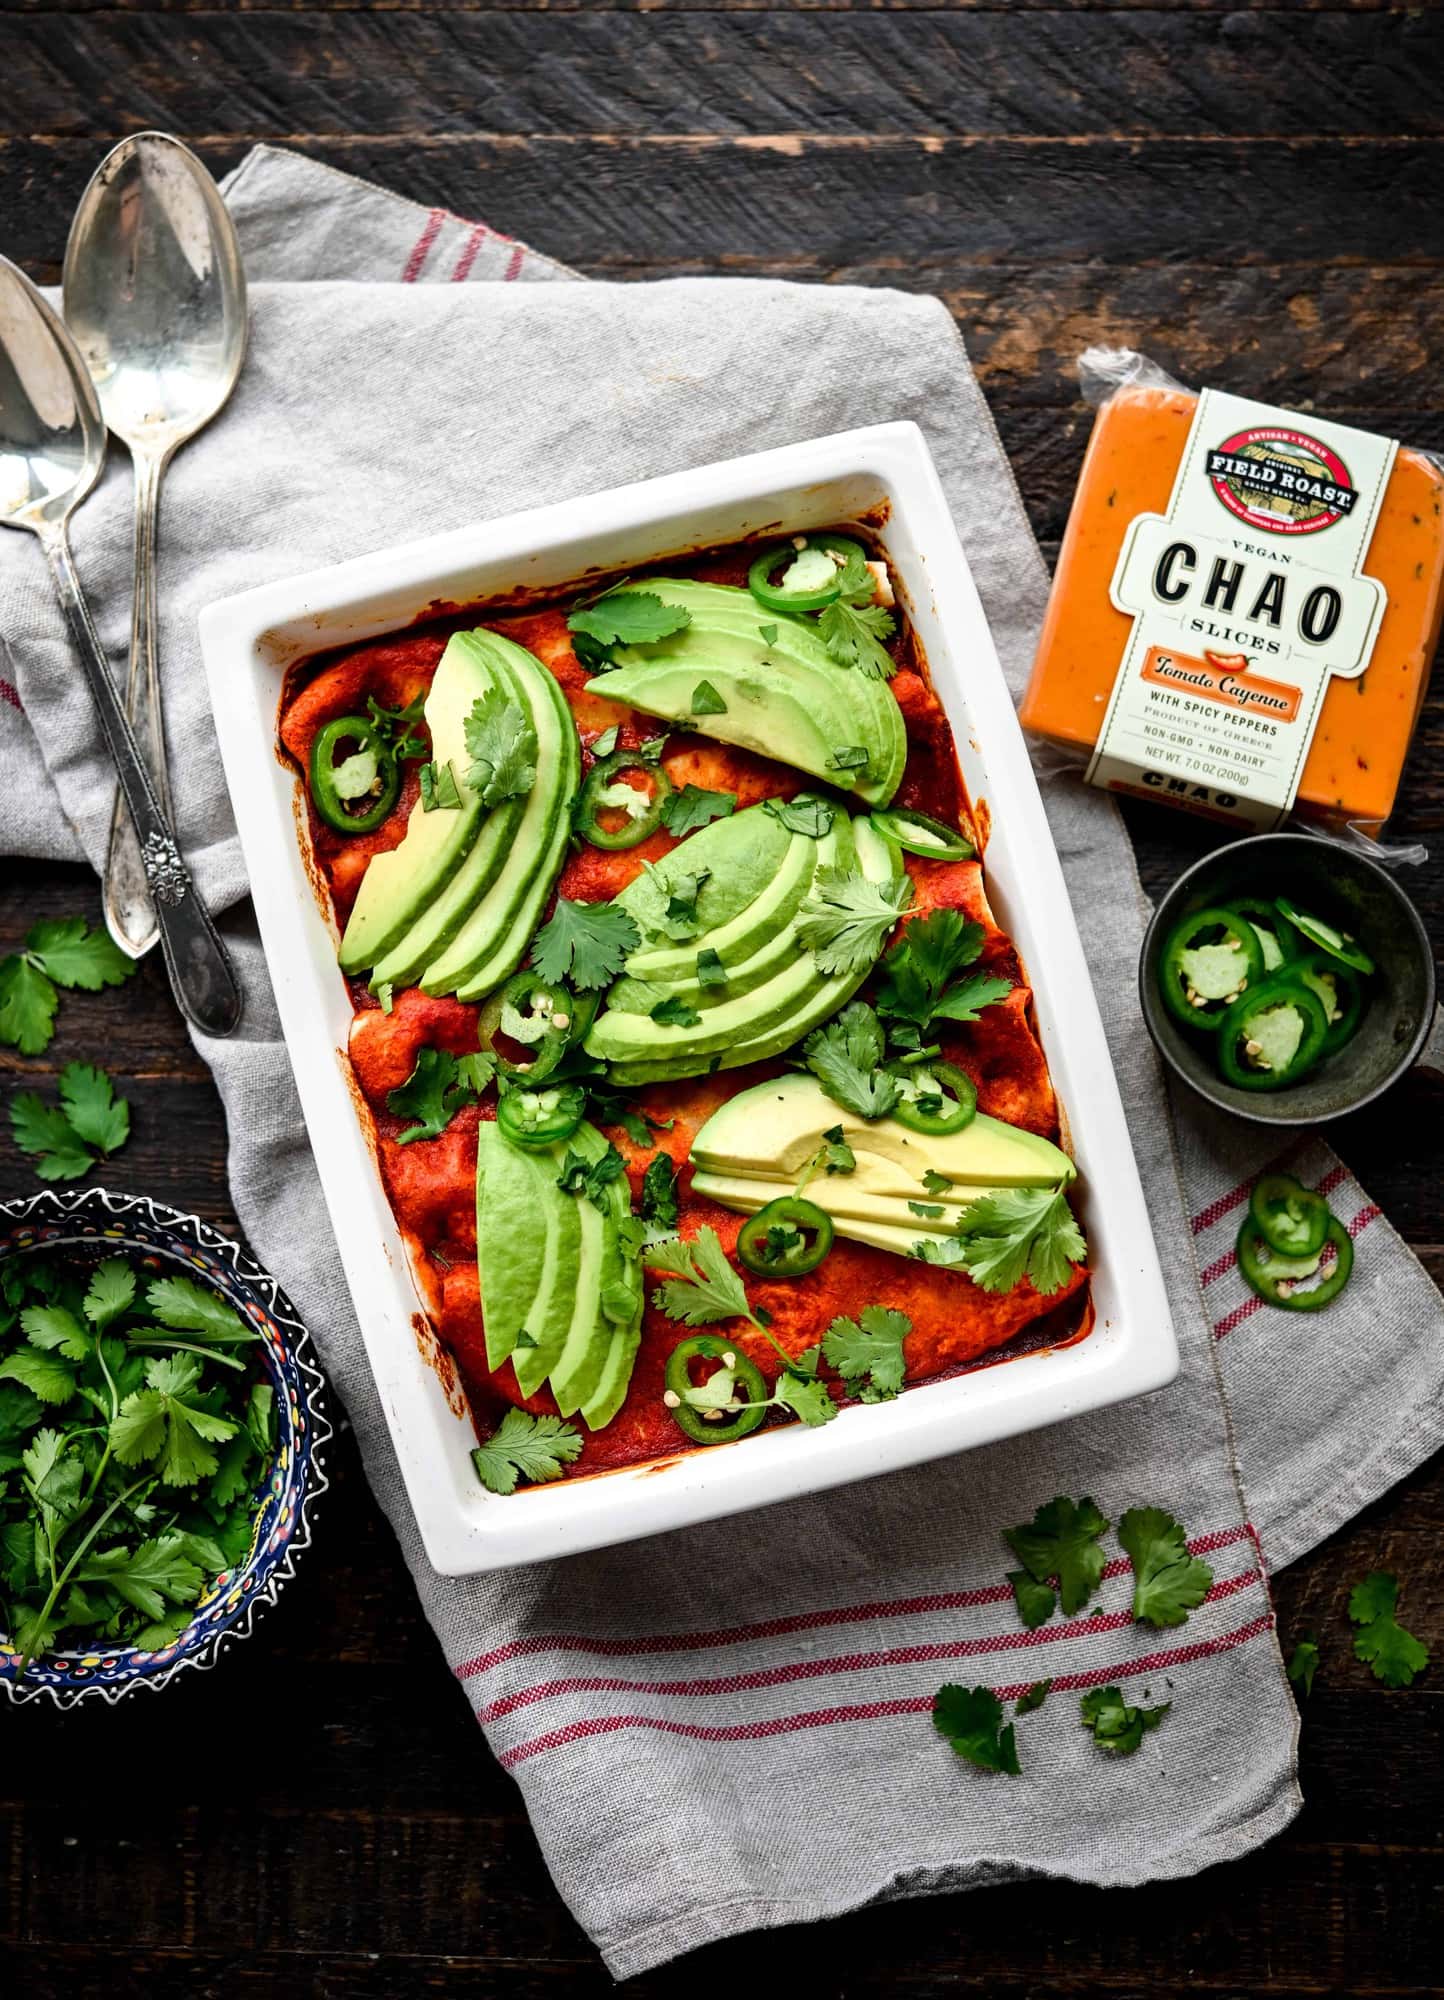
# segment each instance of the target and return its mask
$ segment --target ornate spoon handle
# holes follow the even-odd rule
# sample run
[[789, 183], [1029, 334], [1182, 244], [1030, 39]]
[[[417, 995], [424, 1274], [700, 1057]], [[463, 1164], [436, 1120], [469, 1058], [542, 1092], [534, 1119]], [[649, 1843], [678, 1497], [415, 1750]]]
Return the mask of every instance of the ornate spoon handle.
[[229, 1035], [239, 1023], [243, 1001], [234, 969], [210, 917], [197, 894], [114, 689], [104, 652], [84, 600], [63, 527], [44, 531], [41, 538], [56, 590], [78, 653], [137, 836], [144, 870], [156, 911], [163, 950], [174, 994], [185, 1015], [203, 1032], [213, 1036]]
[[[145, 757], [155, 792], [164, 813], [171, 814], [159, 680], [155, 592], [156, 534], [160, 485], [166, 457], [137, 449], [132, 451], [135, 493], [134, 582], [129, 666], [125, 698], [126, 717]], [[116, 793], [103, 881], [103, 904], [108, 930], [122, 950], [137, 958], [149, 951], [158, 939], [157, 917], [134, 825], [121, 793]]]

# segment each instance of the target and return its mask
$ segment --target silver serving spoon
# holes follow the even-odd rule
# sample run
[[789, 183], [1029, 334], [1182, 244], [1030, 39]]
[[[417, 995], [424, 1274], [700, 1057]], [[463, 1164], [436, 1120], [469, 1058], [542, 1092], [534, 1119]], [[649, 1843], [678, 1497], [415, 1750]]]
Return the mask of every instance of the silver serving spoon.
[[0, 524], [34, 533], [42, 545], [139, 841], [144, 873], [156, 907], [163, 950], [176, 999], [190, 1020], [208, 1035], [227, 1035], [239, 1024], [242, 997], [231, 963], [193, 884], [116, 694], [103, 650], [81, 591], [68, 544], [68, 518], [95, 486], [106, 456], [106, 432], [93, 386], [81, 356], [55, 313], [17, 267], [0, 256]]
[[[82, 197], [69, 235], [63, 276], [65, 317], [96, 387], [106, 424], [131, 450], [135, 490], [134, 583], [126, 714], [144, 750], [160, 803], [170, 811], [156, 632], [156, 532], [161, 478], [172, 454], [211, 420], [230, 397], [244, 357], [247, 321], [245, 280], [233, 225], [211, 175], [187, 148], [165, 133], [145, 132], [126, 138], [103, 159]], [[120, 948], [138, 959], [156, 943], [156, 915], [130, 819], [117, 794], [103, 884], [106, 925]]]

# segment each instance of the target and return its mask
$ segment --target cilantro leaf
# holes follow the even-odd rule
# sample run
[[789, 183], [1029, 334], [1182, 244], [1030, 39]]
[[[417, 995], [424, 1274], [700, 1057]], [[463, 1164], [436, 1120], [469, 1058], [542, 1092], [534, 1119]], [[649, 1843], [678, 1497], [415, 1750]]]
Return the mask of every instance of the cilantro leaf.
[[947, 1177], [932, 1169], [926, 1169], [922, 1177], [922, 1185], [929, 1194], [937, 1195], [946, 1193], [953, 1184]]
[[720, 818], [729, 816], [736, 810], [737, 796], [735, 792], [711, 790], [686, 783], [680, 791], [673, 791], [664, 802], [661, 814], [662, 825], [670, 833], [680, 838]]
[[815, 839], [821, 839], [830, 831], [837, 809], [829, 802], [813, 795], [803, 794], [791, 800], [772, 798], [763, 801], [764, 809], [773, 814], [789, 832], [800, 834]]
[[530, 791], [536, 779], [537, 737], [530, 716], [517, 701], [493, 687], [475, 700], [464, 724], [465, 744], [473, 760], [465, 777], [468, 785], [489, 808]]
[[24, 956], [11, 955], [0, 960], [0, 1041], [16, 1047], [24, 1055], [34, 1055], [43, 1052], [52, 1038], [54, 1017], [58, 1007], [58, 994], [52, 981]]
[[450, 764], [443, 762], [423, 763], [418, 774], [423, 811], [458, 809], [461, 805], [460, 792]]
[[567, 621], [568, 630], [591, 639], [600, 647], [655, 643], [685, 629], [691, 622], [690, 611], [666, 603], [652, 591], [618, 590], [572, 612]]
[[61, 1069], [58, 1080], [60, 1096], [70, 1126], [78, 1137], [107, 1156], [126, 1142], [130, 1131], [130, 1108], [127, 1100], [116, 1098], [111, 1078], [100, 1068], [73, 1062]]
[[644, 1249], [644, 1262], [667, 1275], [668, 1281], [655, 1290], [652, 1301], [659, 1310], [691, 1327], [739, 1317], [761, 1324], [750, 1305], [742, 1282], [728, 1260], [714, 1228], [703, 1227], [694, 1239], [668, 1238]]
[[984, 1771], [1020, 1775], [1013, 1724], [1004, 1725], [1002, 1703], [990, 1687], [976, 1687], [970, 1690], [948, 1683], [938, 1690], [931, 1713], [935, 1728], [948, 1739], [957, 1754]]
[[387, 1093], [387, 1108], [396, 1117], [417, 1121], [398, 1134], [396, 1143], [404, 1145], [419, 1139], [436, 1139], [463, 1105], [476, 1099], [478, 1092], [458, 1058], [447, 1051], [425, 1046], [418, 1053], [415, 1065], [406, 1083]]
[[1311, 1691], [1320, 1660], [1320, 1648], [1315, 1634], [1307, 1633], [1297, 1642], [1286, 1668], [1288, 1678], [1303, 1698], [1307, 1698]]
[[1043, 1624], [1053, 1615], [1057, 1600], [1056, 1593], [1050, 1584], [1037, 1581], [1025, 1570], [1007, 1572], [1007, 1580], [1012, 1587], [1019, 1616], [1026, 1629], [1032, 1630]]
[[582, 1444], [581, 1435], [572, 1424], [551, 1415], [534, 1416], [520, 1409], [510, 1409], [489, 1439], [472, 1451], [473, 1465], [483, 1486], [497, 1495], [513, 1494], [522, 1479], [530, 1483], [548, 1483], [562, 1478], [562, 1467], [578, 1458]]
[[84, 1315], [101, 1331], [114, 1320], [132, 1308], [136, 1294], [136, 1276], [123, 1258], [116, 1257], [104, 1261], [95, 1267], [83, 1304]]
[[641, 926], [652, 936], [662, 935], [681, 943], [696, 935], [704, 926], [697, 907], [699, 894], [711, 875], [708, 869], [682, 870], [670, 869], [666, 872], [649, 862], [643, 862], [643, 881], [635, 887], [644, 900], [640, 915]]
[[1158, 1727], [1173, 1704], [1165, 1703], [1150, 1708], [1126, 1706], [1118, 1686], [1092, 1690], [1080, 1699], [1080, 1713], [1084, 1727], [1091, 1731], [1099, 1747], [1115, 1755], [1130, 1755], [1138, 1750], [1144, 1734]]
[[1185, 1623], [1188, 1612], [1203, 1602], [1213, 1582], [1213, 1573], [1208, 1564], [1189, 1554], [1183, 1527], [1163, 1509], [1133, 1508], [1122, 1514], [1117, 1535], [1134, 1568], [1133, 1619], [1161, 1628]]
[[641, 932], [629, 912], [612, 902], [572, 902], [559, 895], [553, 915], [537, 933], [532, 946], [532, 960], [542, 977], [553, 983], [567, 979], [578, 988], [589, 990], [606, 986], [622, 972], [628, 954], [641, 946]]
[[877, 1119], [889, 1113], [899, 1101], [900, 1093], [896, 1079], [881, 1068], [885, 1053], [884, 1035], [874, 1011], [864, 1003], [856, 1000], [832, 1021], [813, 1031], [803, 1043], [803, 1060], [832, 1100], [862, 1118]]
[[1395, 1614], [1398, 1594], [1397, 1579], [1389, 1572], [1373, 1571], [1351, 1593], [1348, 1605], [1349, 1619], [1360, 1628], [1354, 1639], [1355, 1656], [1368, 1665], [1380, 1683], [1392, 1688], [1407, 1688], [1431, 1661], [1428, 1649], [1412, 1634], [1398, 1624]]
[[32, 1346], [47, 1351], [58, 1352], [66, 1359], [77, 1362], [83, 1361], [91, 1351], [92, 1343], [86, 1330], [70, 1311], [58, 1305], [42, 1304], [25, 1307], [20, 1314], [20, 1322]]
[[192, 1486], [217, 1471], [218, 1461], [210, 1445], [231, 1439], [239, 1428], [233, 1421], [212, 1414], [191, 1398], [200, 1380], [201, 1363], [187, 1354], [157, 1356], [147, 1363], [145, 1377], [148, 1386], [125, 1397], [109, 1427], [109, 1441], [115, 1457], [123, 1466], [158, 1460], [159, 1477], [165, 1485]]
[[69, 1401], [75, 1392], [76, 1380], [73, 1372], [63, 1361], [30, 1346], [18, 1350], [0, 1362], [0, 1381], [11, 1381], [21, 1384], [43, 1403], [59, 1406]]
[[677, 993], [664, 998], [650, 1009], [650, 1018], [660, 1025], [688, 1028], [700, 1025], [702, 1016]]
[[18, 1147], [35, 1159], [35, 1172], [39, 1178], [52, 1181], [80, 1178], [95, 1164], [94, 1155], [73, 1130], [64, 1112], [56, 1107], [46, 1105], [36, 1092], [21, 1092], [11, 1099], [9, 1113], [13, 1136]]
[[0, 1446], [12, 1445], [39, 1423], [42, 1415], [42, 1404], [28, 1388], [8, 1382], [0, 1382]]
[[983, 1008], [1004, 999], [1013, 989], [1013, 981], [1003, 977], [979, 973], [957, 983], [945, 992], [933, 1010], [932, 1020], [947, 1019], [961, 1024], [977, 1021]]
[[151, 1281], [147, 1288], [148, 1308], [165, 1327], [185, 1331], [195, 1338], [220, 1344], [259, 1339], [257, 1330], [247, 1325], [240, 1316], [221, 1296], [183, 1275], [171, 1275]]
[[696, 974], [699, 985], [705, 988], [727, 985], [728, 971], [718, 952], [712, 948], [705, 948], [697, 954]]
[[86, 1555], [71, 1574], [76, 1582], [101, 1584], [153, 1621], [164, 1617], [166, 1604], [189, 1605], [198, 1597], [205, 1574], [185, 1549], [186, 1537], [168, 1534], [146, 1542], [133, 1551], [120, 1547]]
[[698, 716], [724, 714], [728, 712], [727, 703], [712, 683], [704, 679], [697, 682], [692, 692], [690, 707], [691, 713]]
[[[833, 1420], [840, 1412], [825, 1383], [812, 1376], [795, 1372], [793, 1368], [783, 1368], [774, 1385], [774, 1401], [790, 1410], [808, 1427], [820, 1427]], [[798, 1356], [796, 1361], [804, 1360], [806, 1356]]]
[[978, 973], [949, 987], [956, 974], [976, 961], [986, 937], [982, 926], [953, 909], [937, 909], [911, 921], [881, 964], [876, 1004], [879, 1013], [891, 1021], [908, 1023], [918, 1031], [919, 1041], [937, 1017], [963, 1022], [975, 1020], [982, 1007], [1000, 999], [1013, 989], [1010, 981]]
[[679, 1207], [676, 1170], [670, 1157], [659, 1150], [646, 1169], [641, 1190], [641, 1215], [646, 1222], [675, 1230], [679, 1219]]
[[884, 940], [912, 899], [912, 881], [905, 873], [884, 884], [875, 883], [859, 870], [845, 870], [825, 865], [817, 870], [813, 884], [795, 922], [799, 942], [813, 953], [820, 973], [844, 974], [863, 970], [875, 960]]
[[40, 920], [31, 929], [24, 944], [28, 960], [59, 987], [97, 991], [106, 986], [119, 985], [136, 972], [138, 964], [121, 951], [102, 926], [90, 931], [82, 918]]
[[904, 1339], [912, 1330], [912, 1322], [906, 1314], [874, 1304], [863, 1307], [857, 1320], [840, 1317], [833, 1320], [822, 1342], [825, 1359], [853, 1386], [864, 1376], [868, 1379], [861, 1392], [864, 1401], [890, 1400], [901, 1391], [905, 1377]]
[[1015, 1713], [1021, 1715], [1035, 1711], [1043, 1705], [1053, 1685], [1052, 1677], [1032, 1684], [1015, 1703]]
[[1051, 1296], [1068, 1282], [1072, 1266], [1086, 1260], [1087, 1245], [1061, 1189], [1009, 1187], [973, 1200], [964, 1210], [956, 1234], [962, 1250], [957, 1260], [981, 1289], [995, 1293], [1009, 1291], [1027, 1275], [1041, 1296]]
[[1064, 1613], [1071, 1616], [1086, 1604], [1100, 1583], [1106, 1560], [1098, 1540], [1110, 1524], [1089, 1497], [1077, 1502], [1061, 1495], [1037, 1508], [1032, 1522], [1004, 1530], [1004, 1539], [1032, 1578], [1045, 1585], [1057, 1578]]
[[840, 598], [823, 608], [817, 620], [817, 630], [832, 660], [841, 667], [858, 669], [872, 678], [891, 678], [897, 667], [882, 642], [895, 632], [895, 620], [884, 607], [858, 607]]

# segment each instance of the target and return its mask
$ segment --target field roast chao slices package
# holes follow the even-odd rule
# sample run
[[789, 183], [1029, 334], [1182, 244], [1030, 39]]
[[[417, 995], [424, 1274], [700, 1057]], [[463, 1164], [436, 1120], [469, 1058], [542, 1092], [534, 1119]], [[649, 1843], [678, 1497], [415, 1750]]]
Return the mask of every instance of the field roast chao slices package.
[[1432, 457], [1377, 435], [1213, 390], [1192, 394], [1135, 352], [1090, 349], [1079, 364], [1085, 392], [1099, 407], [1060, 554], [1038, 653], [1020, 713], [1025, 727], [1075, 760], [1086, 753], [1088, 780], [1112, 791], [1165, 800], [1246, 830], [1275, 827], [1293, 812], [1377, 837], [1394, 801], [1444, 617], [1444, 469]]

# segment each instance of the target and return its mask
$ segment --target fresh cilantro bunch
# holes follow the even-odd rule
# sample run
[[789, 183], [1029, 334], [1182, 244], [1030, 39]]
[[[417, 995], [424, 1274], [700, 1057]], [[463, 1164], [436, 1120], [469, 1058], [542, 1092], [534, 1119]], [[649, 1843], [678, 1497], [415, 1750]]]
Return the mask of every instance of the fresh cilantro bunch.
[[138, 964], [122, 953], [103, 929], [90, 929], [83, 918], [41, 919], [29, 929], [21, 952], [0, 958], [0, 1040], [27, 1056], [43, 1053], [52, 1038], [59, 997], [57, 989], [97, 991], [106, 986], [119, 985], [135, 973]]
[[395, 1116], [416, 1121], [396, 1136], [398, 1145], [440, 1136], [462, 1105], [476, 1101], [495, 1074], [495, 1057], [487, 1050], [460, 1057], [447, 1051], [425, 1046], [419, 1052], [408, 1081], [387, 1093], [387, 1107]]
[[183, 1632], [207, 1578], [242, 1562], [249, 1551], [259, 1483], [276, 1447], [274, 1392], [253, 1364], [257, 1333], [216, 1294], [183, 1274], [153, 1279], [120, 1255], [93, 1266], [22, 1255], [0, 1265], [0, 1617], [25, 1666], [38, 1653], [59, 1646], [99, 1642], [160, 1650]]
[[17, 1093], [10, 1102], [9, 1117], [15, 1144], [33, 1158], [36, 1176], [48, 1182], [81, 1178], [97, 1164], [97, 1155], [108, 1157], [126, 1142], [130, 1133], [130, 1105], [116, 1096], [110, 1076], [98, 1067], [72, 1062], [61, 1069], [58, 1080], [60, 1104], [51, 1106], [35, 1092]]

